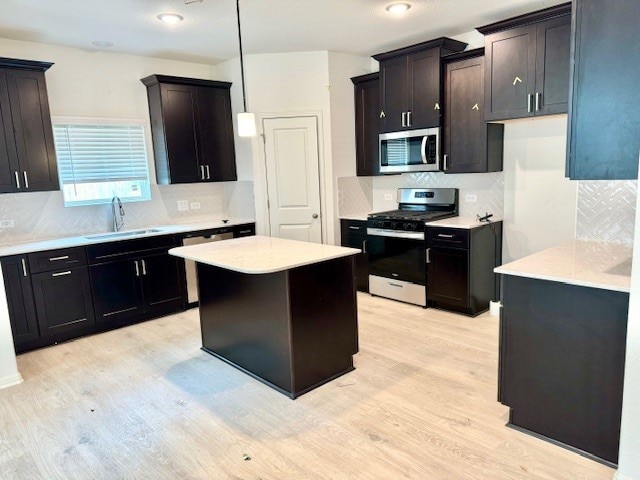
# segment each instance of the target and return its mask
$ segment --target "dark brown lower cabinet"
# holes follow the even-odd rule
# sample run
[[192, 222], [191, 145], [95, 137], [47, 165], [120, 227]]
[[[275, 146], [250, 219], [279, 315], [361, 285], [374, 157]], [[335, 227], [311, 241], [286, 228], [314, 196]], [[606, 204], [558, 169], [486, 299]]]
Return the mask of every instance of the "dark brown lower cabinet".
[[363, 250], [360, 254], [356, 255], [355, 260], [356, 286], [358, 291], [369, 292], [369, 275], [367, 245], [367, 222], [362, 220], [353, 220], [341, 219], [341, 245], [345, 247], [356, 248]]
[[489, 309], [489, 302], [498, 298], [498, 280], [492, 269], [501, 264], [502, 236], [502, 221], [486, 224], [480, 224], [475, 228], [468, 229], [437, 227], [426, 227], [427, 247], [427, 306], [451, 310], [474, 316]]
[[91, 278], [91, 284], [93, 292], [93, 299], [97, 322], [104, 323], [112, 323], [121, 322], [133, 317], [141, 315], [144, 310], [142, 294], [142, 285], [140, 281], [140, 266], [136, 266], [133, 260], [128, 259], [90, 266]]
[[22, 255], [1, 258], [1, 263], [4, 280], [10, 320], [12, 330], [15, 349], [19, 353], [27, 349], [29, 344], [39, 338], [39, 332], [31, 283], [26, 256]]
[[617, 464], [621, 418], [629, 293], [619, 292], [515, 276], [504, 275], [502, 281], [502, 314], [500, 324], [500, 342], [498, 398], [501, 403], [510, 407], [510, 425], [572, 448], [582, 454], [613, 464]]
[[95, 323], [88, 272], [87, 266], [65, 270], [32, 274], [32, 283], [38, 321], [41, 337], [52, 336], [72, 332], [80, 335], [84, 331], [88, 332], [90, 327]]

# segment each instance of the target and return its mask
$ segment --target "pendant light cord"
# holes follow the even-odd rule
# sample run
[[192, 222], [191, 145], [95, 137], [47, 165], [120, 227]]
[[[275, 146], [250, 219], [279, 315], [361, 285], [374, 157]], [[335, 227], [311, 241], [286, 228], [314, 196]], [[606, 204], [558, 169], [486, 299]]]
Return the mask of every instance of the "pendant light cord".
[[243, 59], [243, 53], [241, 32], [239, 0], [236, 0], [237, 12], [238, 37], [239, 41], [240, 62], [241, 72], [241, 79], [242, 87], [244, 113], [247, 111], [246, 103], [245, 82], [244, 68]]

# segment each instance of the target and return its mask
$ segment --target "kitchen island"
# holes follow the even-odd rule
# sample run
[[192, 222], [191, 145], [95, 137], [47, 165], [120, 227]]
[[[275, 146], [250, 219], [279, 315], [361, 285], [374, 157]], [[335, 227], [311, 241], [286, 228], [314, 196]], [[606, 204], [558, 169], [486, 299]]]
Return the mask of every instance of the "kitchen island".
[[501, 403], [510, 407], [509, 425], [571, 448], [584, 455], [611, 465], [617, 464], [620, 432], [632, 248], [622, 245], [576, 240], [543, 251], [496, 268], [494, 272], [502, 274], [502, 312], [500, 324], [500, 348], [498, 398]]
[[252, 236], [221, 242], [174, 248], [170, 254], [197, 262], [200, 318], [203, 350], [228, 363], [292, 398], [303, 394], [354, 369], [352, 356], [358, 351], [357, 318], [357, 305], [354, 272], [354, 256], [360, 252], [356, 249], [259, 236]]

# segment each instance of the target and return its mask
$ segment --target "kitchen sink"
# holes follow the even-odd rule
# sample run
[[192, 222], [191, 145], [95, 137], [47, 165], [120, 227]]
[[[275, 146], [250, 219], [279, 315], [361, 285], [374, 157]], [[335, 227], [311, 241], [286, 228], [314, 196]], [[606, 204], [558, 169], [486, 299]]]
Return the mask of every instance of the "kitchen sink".
[[113, 232], [102, 234], [91, 235], [84, 237], [92, 240], [98, 239], [121, 238], [125, 237], [138, 236], [153, 233], [158, 233], [163, 231], [161, 229], [147, 229], [135, 230], [119, 232]]

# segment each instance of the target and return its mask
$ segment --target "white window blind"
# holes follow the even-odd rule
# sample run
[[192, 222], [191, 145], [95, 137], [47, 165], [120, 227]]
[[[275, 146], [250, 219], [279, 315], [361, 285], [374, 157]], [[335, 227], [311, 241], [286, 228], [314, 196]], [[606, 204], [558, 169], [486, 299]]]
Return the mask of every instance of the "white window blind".
[[83, 205], [109, 202], [115, 194], [125, 201], [150, 200], [150, 191], [144, 126], [138, 125], [93, 124], [54, 124], [54, 132], [59, 176], [65, 199], [65, 205]]

